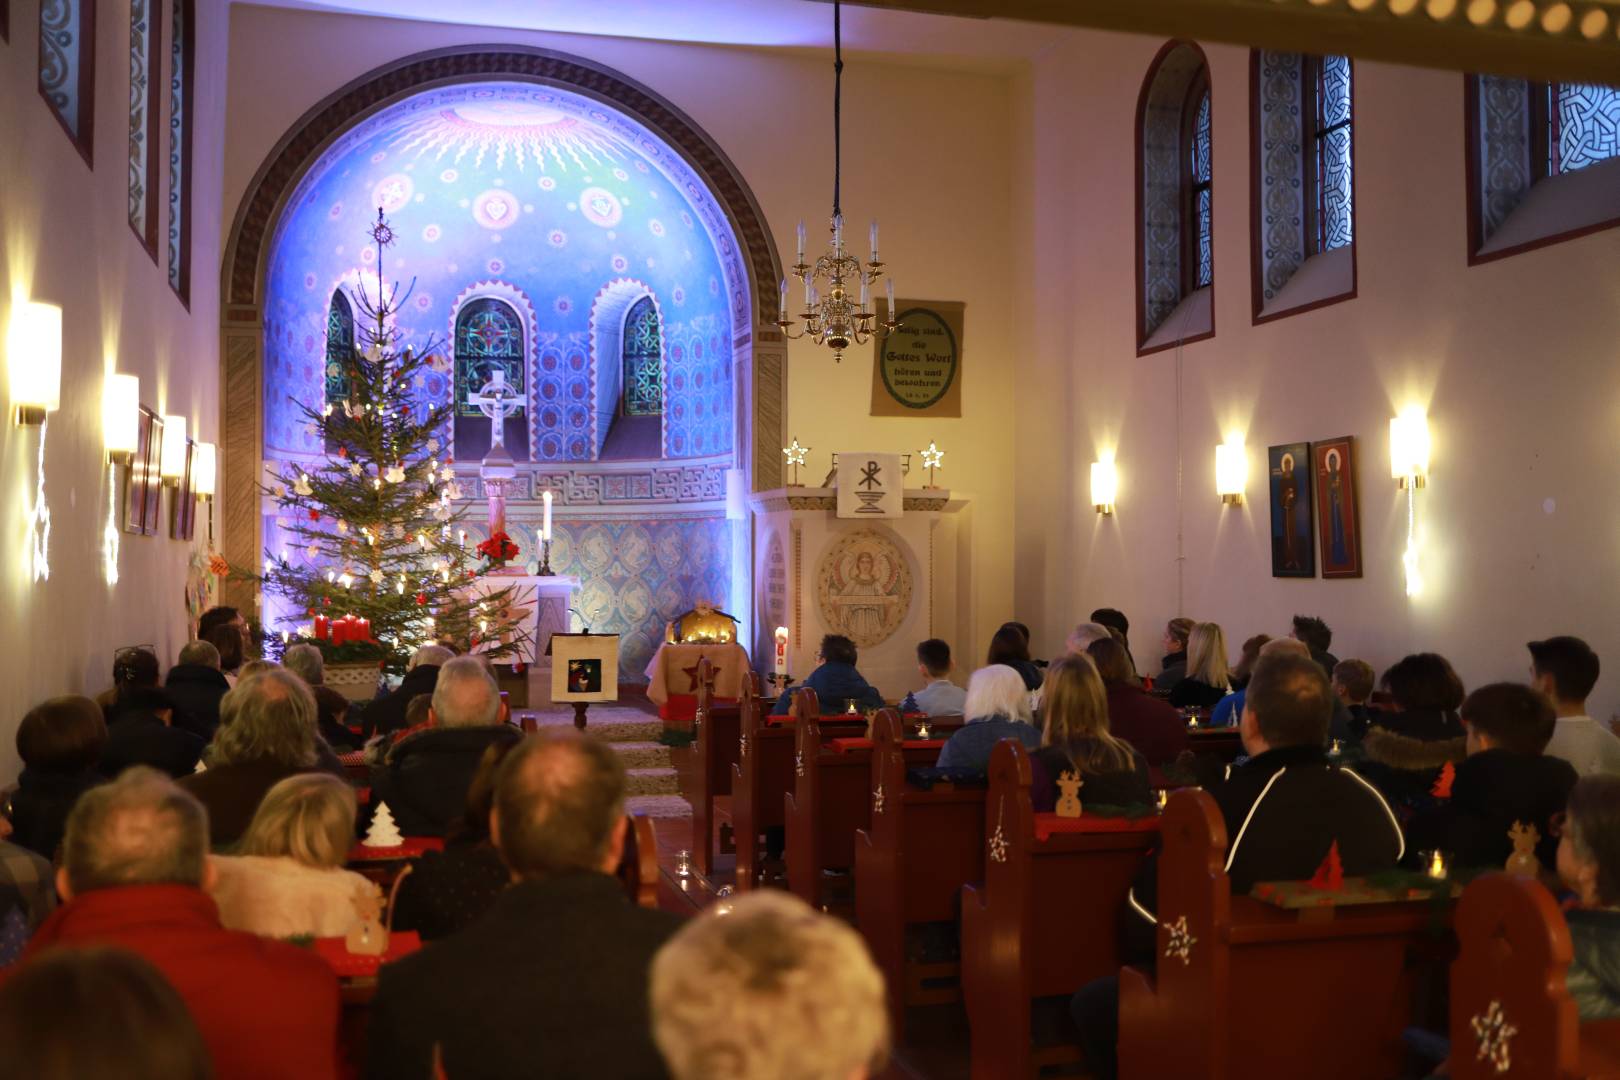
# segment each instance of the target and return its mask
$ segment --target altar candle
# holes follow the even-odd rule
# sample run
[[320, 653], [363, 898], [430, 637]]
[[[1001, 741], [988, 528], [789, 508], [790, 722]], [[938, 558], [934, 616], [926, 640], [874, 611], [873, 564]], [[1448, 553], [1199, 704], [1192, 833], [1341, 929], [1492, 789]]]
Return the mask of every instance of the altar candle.
[[543, 504], [543, 517], [541, 537], [542, 541], [549, 542], [552, 538], [552, 508], [553, 496], [551, 491], [548, 489], [543, 492], [542, 498]]
[[774, 632], [775, 646], [774, 671], [776, 675], [787, 675], [787, 648], [789, 637], [788, 627], [778, 627]]

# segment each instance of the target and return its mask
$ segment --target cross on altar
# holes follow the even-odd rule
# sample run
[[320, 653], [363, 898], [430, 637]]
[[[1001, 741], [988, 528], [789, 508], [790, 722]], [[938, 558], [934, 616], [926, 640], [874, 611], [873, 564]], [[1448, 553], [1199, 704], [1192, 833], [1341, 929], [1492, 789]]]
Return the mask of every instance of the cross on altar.
[[504, 420], [523, 406], [515, 391], [505, 383], [505, 371], [498, 367], [491, 371], [490, 381], [473, 394], [467, 395], [467, 403], [477, 407], [483, 415], [491, 419], [491, 447], [504, 447]]

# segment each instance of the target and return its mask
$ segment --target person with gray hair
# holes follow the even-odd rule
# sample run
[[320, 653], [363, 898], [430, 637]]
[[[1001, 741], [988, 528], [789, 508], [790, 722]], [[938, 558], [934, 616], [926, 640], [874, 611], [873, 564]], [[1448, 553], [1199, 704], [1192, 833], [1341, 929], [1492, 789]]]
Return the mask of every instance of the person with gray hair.
[[351, 702], [342, 694], [324, 684], [324, 657], [316, 646], [303, 643], [287, 647], [282, 658], [282, 665], [297, 675], [309, 686], [316, 702], [318, 731], [327, 744], [339, 753], [358, 749], [362, 741], [344, 723]]
[[792, 894], [772, 889], [743, 894], [727, 911], [718, 905], [691, 920], [659, 951], [652, 968], [651, 1001], [655, 1039], [675, 1080], [792, 1076], [801, 1080], [862, 1080], [883, 1072], [890, 1039], [884, 981], [859, 934], [844, 922], [817, 911]]
[[384, 762], [372, 769], [373, 804], [386, 801], [400, 829], [408, 836], [444, 836], [463, 813], [468, 792], [485, 750], [493, 744], [514, 742], [521, 738], [521, 731], [507, 723], [507, 707], [485, 662], [473, 656], [450, 659], [438, 669], [427, 729], [405, 736], [390, 750]]
[[528, 737], [507, 755], [498, 772], [491, 824], [494, 843], [515, 879], [483, 917], [454, 935], [382, 969], [369, 1025], [365, 1075], [378, 1080], [429, 1075], [435, 1045], [446, 1076], [588, 1076], [600, 1080], [666, 1076], [649, 1026], [648, 979], [652, 958], [680, 925], [675, 915], [634, 906], [613, 874], [623, 854], [628, 823], [624, 815], [626, 774], [613, 748], [591, 736], [566, 730]]
[[442, 666], [456, 657], [453, 651], [442, 645], [423, 645], [415, 651], [408, 662], [406, 672], [398, 688], [377, 697], [365, 709], [360, 722], [364, 739], [368, 739], [377, 734], [390, 735], [408, 727], [406, 715], [412, 700], [421, 695], [432, 695]]
[[287, 1076], [330, 1078], [337, 1076], [338, 986], [333, 970], [310, 950], [222, 927], [217, 906], [208, 894], [216, 876], [208, 851], [209, 818], [202, 804], [156, 770], [136, 766], [115, 781], [84, 793], [69, 818], [57, 888], [64, 904], [39, 927], [23, 957], [25, 966], [41, 953], [64, 946], [110, 945], [128, 949], [152, 964], [182, 998], [195, 1021], [219, 1077], [264, 1080]]
[[207, 770], [184, 778], [180, 784], [208, 808], [213, 844], [218, 847], [234, 844], [245, 831], [265, 793], [282, 779], [315, 769], [319, 761], [315, 702], [310, 690], [298, 676], [279, 666], [244, 678], [221, 701], [221, 724], [210, 747]]
[[985, 769], [995, 744], [1005, 738], [1015, 738], [1032, 751], [1040, 747], [1041, 733], [1034, 725], [1032, 710], [1023, 679], [1016, 670], [1005, 665], [990, 665], [976, 671], [970, 679], [964, 707], [965, 725], [948, 739], [937, 761], [938, 768]]

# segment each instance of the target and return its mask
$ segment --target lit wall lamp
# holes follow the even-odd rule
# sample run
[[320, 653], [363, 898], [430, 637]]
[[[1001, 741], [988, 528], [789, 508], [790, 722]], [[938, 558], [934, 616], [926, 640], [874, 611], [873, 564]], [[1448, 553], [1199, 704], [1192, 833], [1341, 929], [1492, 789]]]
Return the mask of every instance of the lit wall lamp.
[[165, 484], [178, 485], [185, 471], [187, 443], [187, 422], [183, 415], [164, 415], [163, 420], [160, 465], [160, 477]]
[[1405, 488], [1410, 480], [1413, 487], [1425, 487], [1430, 455], [1430, 437], [1425, 412], [1413, 406], [1390, 420], [1390, 443], [1391, 477], [1398, 481], [1400, 487]]
[[193, 490], [199, 496], [211, 500], [216, 493], [217, 477], [217, 449], [215, 444], [204, 442], [197, 442], [193, 449]]
[[1118, 487], [1118, 476], [1113, 454], [1109, 452], [1099, 460], [1092, 463], [1090, 469], [1091, 500], [1097, 513], [1107, 516], [1114, 512]]
[[17, 424], [42, 425], [48, 413], [59, 409], [62, 353], [62, 310], [58, 305], [24, 300], [13, 305], [7, 333], [7, 357], [10, 399]]
[[130, 464], [137, 449], [140, 414], [138, 376], [114, 373], [106, 376], [103, 393], [102, 414], [105, 453], [108, 461], [115, 464]]
[[1216, 447], [1215, 466], [1217, 492], [1223, 504], [1239, 507], [1243, 505], [1246, 488], [1248, 463], [1245, 444], [1240, 441], [1221, 444]]

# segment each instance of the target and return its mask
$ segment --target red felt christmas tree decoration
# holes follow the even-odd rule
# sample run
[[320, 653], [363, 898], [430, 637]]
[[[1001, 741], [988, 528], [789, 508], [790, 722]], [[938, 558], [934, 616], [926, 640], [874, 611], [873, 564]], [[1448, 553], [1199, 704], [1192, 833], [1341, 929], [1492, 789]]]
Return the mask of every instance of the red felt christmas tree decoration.
[[1342, 864], [1336, 839], [1331, 845], [1329, 851], [1309, 883], [1312, 888], [1325, 891], [1337, 892], [1342, 890], [1344, 879]]
[[1430, 792], [1437, 799], [1449, 799], [1452, 794], [1452, 788], [1455, 778], [1455, 767], [1453, 763], [1448, 761], [1443, 766]]

